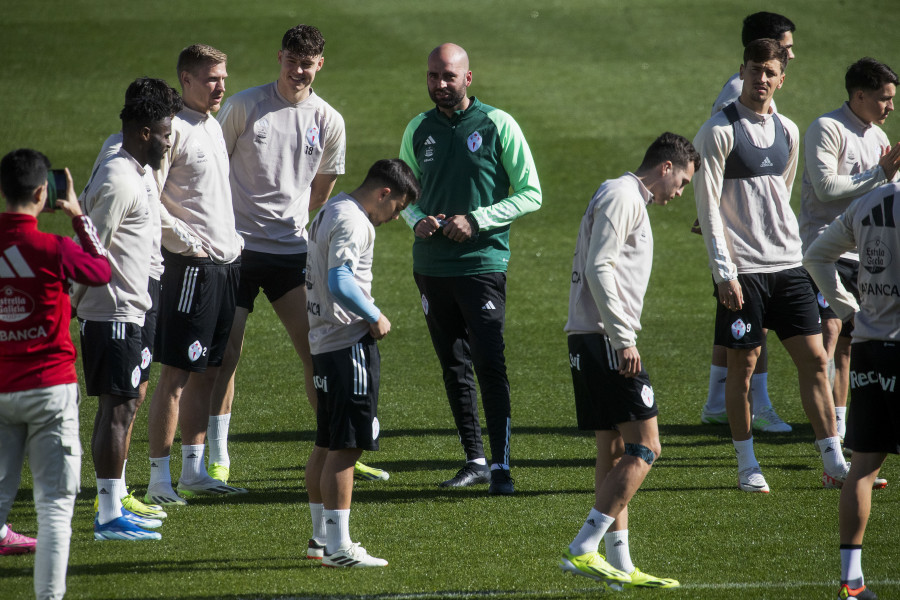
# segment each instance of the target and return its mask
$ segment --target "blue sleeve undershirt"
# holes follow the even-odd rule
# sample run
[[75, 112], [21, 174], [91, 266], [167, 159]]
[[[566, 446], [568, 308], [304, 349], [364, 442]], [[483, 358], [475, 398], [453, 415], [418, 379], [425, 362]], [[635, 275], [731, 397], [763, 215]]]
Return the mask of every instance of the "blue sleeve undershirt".
[[372, 301], [367, 298], [355, 280], [349, 263], [328, 270], [328, 288], [343, 308], [363, 317], [367, 322], [376, 323], [382, 313]]

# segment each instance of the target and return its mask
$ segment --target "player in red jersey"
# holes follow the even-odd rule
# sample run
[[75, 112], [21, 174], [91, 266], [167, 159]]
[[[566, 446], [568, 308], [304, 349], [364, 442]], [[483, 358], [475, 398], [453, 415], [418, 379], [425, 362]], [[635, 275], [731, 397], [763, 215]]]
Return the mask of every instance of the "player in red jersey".
[[[75, 365], [76, 352], [69, 333], [71, 312], [67, 280], [93, 286], [107, 284], [112, 272], [91, 220], [81, 213], [68, 170], [66, 196], [55, 202], [71, 219], [82, 247], [66, 237], [39, 232], [37, 218], [47, 201], [49, 159], [35, 150], [21, 149], [7, 154], [0, 162], [0, 192], [6, 200], [6, 211], [0, 214], [0, 394], [0, 524], [5, 523], [20, 482], [24, 454], [27, 450], [34, 481], [34, 498], [39, 521], [33, 585], [37, 598], [62, 598], [65, 592], [65, 581], [75, 497], [80, 484], [81, 448], [79, 439], [78, 400]], [[35, 540], [13, 532], [7, 525], [0, 525], [0, 555], [35, 552]]]

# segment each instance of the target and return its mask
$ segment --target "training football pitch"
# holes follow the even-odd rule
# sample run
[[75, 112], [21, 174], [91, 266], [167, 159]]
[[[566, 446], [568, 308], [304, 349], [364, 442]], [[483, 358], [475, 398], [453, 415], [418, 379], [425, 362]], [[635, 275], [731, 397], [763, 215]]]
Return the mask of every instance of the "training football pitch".
[[[375, 159], [397, 156], [403, 127], [416, 113], [431, 108], [425, 86], [425, 57], [439, 42], [454, 41], [468, 50], [475, 79], [470, 92], [515, 116], [531, 145], [543, 189], [543, 208], [512, 225], [506, 330], [507, 360], [513, 400], [512, 470], [517, 492], [513, 497], [488, 497], [485, 488], [446, 491], [435, 485], [459, 469], [463, 459], [411, 272], [411, 231], [400, 221], [378, 229], [373, 293], [394, 329], [382, 343], [381, 452], [363, 455], [363, 461], [391, 472], [390, 481], [356, 484], [351, 521], [352, 537], [391, 565], [383, 569], [331, 570], [304, 559], [310, 523], [302, 471], [314, 438], [314, 419], [303, 393], [302, 366], [269, 304], [263, 298], [249, 320], [232, 422], [232, 482], [251, 491], [232, 501], [202, 500], [170, 510], [158, 543], [94, 542], [92, 506], [96, 488], [89, 448], [96, 398], [82, 399], [83, 486], [76, 505], [68, 577], [69, 598], [137, 599], [142, 598], [560, 598], [593, 597], [601, 588], [588, 579], [564, 576], [555, 564], [593, 504], [594, 436], [577, 431], [564, 332], [572, 255], [580, 218], [592, 194], [603, 181], [636, 168], [650, 142], [666, 129], [693, 139], [722, 85], [741, 63], [740, 24], [746, 14], [760, 10], [780, 11], [796, 22], [795, 54], [776, 105], [804, 131], [813, 119], [844, 102], [843, 71], [859, 57], [872, 56], [900, 70], [900, 16], [883, 3], [787, 0], [779, 4], [722, 0], [487, 0], [442, 4], [418, 1], [222, 2], [215, 4], [6, 0], [0, 12], [0, 154], [25, 146], [42, 150], [56, 167], [69, 166], [80, 190], [104, 138], [116, 131], [125, 88], [137, 76], [163, 77], [174, 86], [177, 52], [198, 41], [229, 53], [227, 94], [276, 79], [276, 54], [284, 31], [300, 22], [317, 25], [326, 37], [325, 64], [313, 87], [345, 117], [348, 146], [347, 171], [334, 190], [353, 191]], [[637, 345], [655, 386], [663, 453], [630, 505], [630, 539], [634, 563], [645, 572], [681, 580], [682, 589], [627, 591], [628, 596], [702, 599], [834, 598], [839, 574], [838, 491], [821, 489], [821, 462], [800, 404], [795, 369], [774, 335], [770, 336], [770, 393], [777, 411], [795, 428], [791, 434], [757, 434], [756, 452], [773, 492], [765, 496], [736, 490], [736, 462], [727, 427], [698, 424], [707, 386], [714, 305], [703, 240], [688, 231], [696, 213], [690, 186], [680, 200], [649, 209], [657, 250]], [[892, 456], [882, 471], [890, 485], [876, 493], [862, 555], [866, 582], [883, 598], [900, 597], [900, 458]], [[0, 557], [0, 599], [30, 598], [33, 557]], [[143, 495], [148, 478], [147, 401], [134, 430], [126, 479]], [[20, 534], [36, 535], [31, 478], [26, 474], [9, 520]], [[70, 233], [63, 215], [41, 216], [42, 229]], [[900, 139], [900, 114], [889, 118], [884, 128], [893, 143]], [[175, 442], [171, 471], [180, 472], [180, 443]], [[792, 196], [799, 207], [800, 174]]]

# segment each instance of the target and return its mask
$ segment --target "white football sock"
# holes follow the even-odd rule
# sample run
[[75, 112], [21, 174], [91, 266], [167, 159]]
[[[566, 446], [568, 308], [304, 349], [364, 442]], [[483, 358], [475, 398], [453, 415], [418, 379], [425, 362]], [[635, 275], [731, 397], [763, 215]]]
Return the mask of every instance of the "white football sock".
[[326, 528], [324, 514], [324, 507], [322, 503], [314, 503], [310, 502], [309, 505], [311, 515], [312, 527], [312, 538], [320, 544], [326, 542]]
[[840, 445], [840, 440], [839, 436], [835, 436], [815, 441], [816, 445], [820, 452], [824, 468], [827, 474], [833, 476], [844, 472], [846, 463]]
[[861, 548], [840, 548], [841, 562], [841, 581], [846, 581], [851, 588], [856, 589], [864, 585], [864, 578], [861, 566]]
[[115, 479], [106, 479], [96, 478], [99, 502], [98, 503], [98, 521], [102, 525], [122, 516], [122, 508], [121, 499], [117, 494], [117, 487]]
[[749, 440], [740, 441], [732, 440], [736, 452], [738, 464], [738, 471], [741, 472], [748, 468], [757, 467], [760, 467], [755, 455], [752, 436]]
[[127, 490], [127, 486], [125, 478], [125, 474], [127, 463], [127, 458], [123, 462], [122, 474], [119, 480], [120, 484], [117, 488], [119, 495], [120, 499], [125, 498], [128, 494]]
[[578, 556], [587, 553], [597, 551], [601, 540], [608, 529], [616, 519], [592, 508], [588, 516], [580, 530], [572, 542], [569, 546], [569, 550], [573, 555]]
[[210, 416], [208, 421], [207, 440], [209, 447], [209, 464], [219, 464], [228, 467], [230, 466], [230, 458], [228, 452], [227, 446], [230, 423], [231, 413], [226, 414]]
[[634, 571], [635, 567], [630, 556], [628, 536], [628, 529], [615, 531], [607, 531], [604, 536], [606, 552], [606, 558], [609, 563], [616, 568], [630, 575]]
[[710, 365], [708, 396], [705, 407], [706, 411], [712, 413], [722, 413], [726, 411], [725, 398], [725, 382], [727, 374], [727, 367], [723, 367], [714, 365]]
[[752, 405], [752, 413], [756, 414], [772, 406], [771, 401], [769, 397], [767, 385], [767, 373], [752, 374], [750, 385], [750, 394]]
[[150, 479], [148, 487], [152, 488], [158, 485], [162, 485], [171, 488], [172, 486], [170, 467], [170, 456], [156, 458], [150, 457]]
[[846, 434], [846, 420], [847, 406], [842, 406], [840, 407], [836, 406], [835, 409], [837, 432], [838, 430], [838, 437], [843, 439]]
[[342, 510], [334, 510], [324, 509], [324, 513], [326, 533], [326, 554], [331, 554], [345, 548], [349, 547], [352, 543], [349, 533], [349, 521], [350, 509]]
[[182, 445], [182, 468], [180, 482], [187, 484], [197, 483], [208, 476], [203, 468], [204, 444], [197, 444], [195, 445]]

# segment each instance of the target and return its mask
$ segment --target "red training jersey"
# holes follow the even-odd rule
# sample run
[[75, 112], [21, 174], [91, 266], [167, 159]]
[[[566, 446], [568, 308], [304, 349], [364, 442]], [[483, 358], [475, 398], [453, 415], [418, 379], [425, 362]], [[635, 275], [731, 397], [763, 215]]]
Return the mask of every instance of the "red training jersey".
[[73, 226], [81, 243], [81, 247], [69, 238], [38, 231], [36, 218], [30, 215], [14, 213], [0, 213], [0, 394], [77, 382], [75, 366], [76, 353], [69, 331], [71, 308], [68, 292], [68, 280], [93, 286], [109, 283], [111, 272], [105, 250], [99, 240], [94, 225], [86, 215], [73, 218]]

